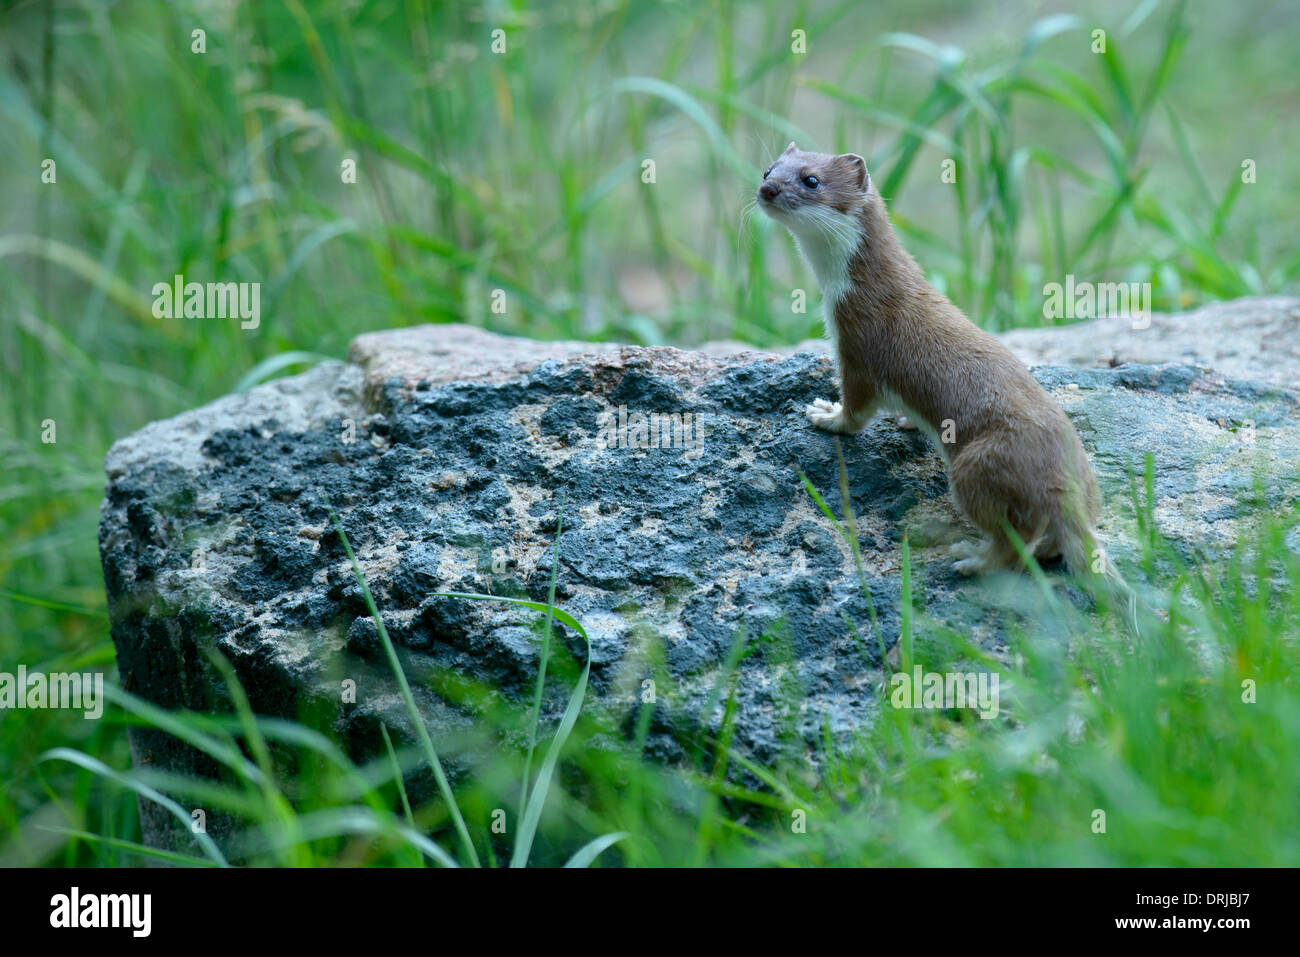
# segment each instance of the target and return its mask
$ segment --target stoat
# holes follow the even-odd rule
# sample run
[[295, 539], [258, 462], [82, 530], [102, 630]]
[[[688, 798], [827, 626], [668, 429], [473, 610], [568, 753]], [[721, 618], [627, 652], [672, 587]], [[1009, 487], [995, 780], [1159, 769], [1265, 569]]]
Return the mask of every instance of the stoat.
[[951, 490], [957, 506], [983, 534], [983, 540], [952, 545], [956, 571], [965, 574], [1019, 566], [1018, 554], [1005, 530], [1009, 526], [1037, 559], [1062, 556], [1073, 573], [1101, 572], [1131, 599], [1133, 595], [1098, 546], [1095, 525], [1100, 499], [1097, 483], [1079, 436], [1059, 406], [1004, 345], [969, 321], [947, 298], [927, 282], [919, 266], [901, 246], [861, 156], [836, 155], [799, 151], [792, 142], [764, 174], [756, 196], [765, 213], [790, 230], [822, 287], [827, 331], [840, 380], [840, 403], [819, 399], [806, 409], [812, 425], [832, 432], [851, 433], [860, 430], [880, 406], [899, 410], [929, 434], [946, 461]]

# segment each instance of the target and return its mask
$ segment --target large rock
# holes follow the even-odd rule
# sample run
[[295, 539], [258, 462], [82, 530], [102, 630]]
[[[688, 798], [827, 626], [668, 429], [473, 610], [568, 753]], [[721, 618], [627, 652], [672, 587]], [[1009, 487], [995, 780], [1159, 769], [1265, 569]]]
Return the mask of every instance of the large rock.
[[[1111, 368], [1128, 363], [1149, 364], [1183, 363], [1214, 370], [1230, 378], [1274, 384], [1291, 390], [1300, 387], [1300, 299], [1289, 297], [1258, 297], [1211, 304], [1190, 312], [1150, 315], [1148, 323], [1114, 315], [1063, 325], [1016, 329], [1001, 334], [1000, 338], [1026, 365], [1062, 365], [1083, 368]], [[818, 338], [775, 350], [782, 356], [801, 352], [828, 353], [828, 343]], [[749, 349], [744, 344], [729, 340], [704, 344], [702, 350], [723, 356]]]
[[[256, 711], [331, 722], [357, 757], [376, 753], [379, 723], [410, 732], [358, 587], [328, 516], [335, 509], [349, 536], [429, 725], [444, 745], [475, 716], [434, 691], [452, 673], [516, 695], [531, 687], [537, 667], [536, 614], [511, 604], [436, 597], [443, 590], [545, 598], [563, 500], [557, 602], [582, 621], [591, 638], [592, 707], [630, 713], [660, 656], [653, 747], [671, 760], [691, 726], [716, 726], [722, 707], [711, 697], [728, 652], [741, 633], [758, 649], [739, 664], [735, 744], [762, 759], [790, 738], [849, 733], [873, 715], [883, 662], [869, 622], [871, 601], [887, 649], [899, 636], [900, 541], [910, 531], [917, 597], [928, 615], [996, 650], [1005, 637], [1008, 576], [968, 581], [952, 573], [945, 546], [963, 528], [949, 500], [942, 463], [925, 438], [882, 416], [843, 445], [870, 597], [864, 594], [847, 545], [800, 484], [801, 471], [841, 515], [834, 438], [807, 425], [803, 405], [836, 392], [827, 358], [508, 340], [467, 326], [434, 326], [365, 335], [355, 341], [349, 362], [325, 364], [142, 429], [111, 448], [99, 541], [120, 668], [128, 689], [166, 707], [225, 708], [224, 685], [204, 651], [215, 646], [232, 660]], [[1300, 412], [1296, 392], [1179, 363], [1098, 369], [1040, 366], [1034, 373], [1070, 415], [1091, 454], [1107, 501], [1100, 526], [1122, 568], [1133, 555], [1136, 526], [1129, 475], [1155, 454], [1156, 523], [1186, 556], [1223, 554], [1258, 509], [1282, 509], [1297, 500]], [[205, 759], [160, 733], [132, 731], [136, 761], [187, 773], [214, 773]], [[606, 447], [623, 410], [635, 446], [637, 415], [675, 416], [667, 448]], [[145, 804], [146, 839], [170, 845], [167, 820]], [[358, 682], [356, 704], [340, 701], [343, 678]], [[585, 653], [574, 634], [558, 630], [577, 659]], [[559, 688], [547, 707], [553, 717], [564, 701]], [[453, 766], [474, 759], [450, 747]]]
[[1113, 367], [1121, 364], [1180, 362], [1210, 368], [1230, 378], [1270, 383], [1291, 389], [1300, 387], [1300, 299], [1283, 297], [1245, 299], [1213, 304], [1188, 313], [1151, 315], [1149, 325], [1122, 317], [1105, 317], [1064, 326], [1015, 330], [1004, 334], [1002, 340], [1027, 364]]

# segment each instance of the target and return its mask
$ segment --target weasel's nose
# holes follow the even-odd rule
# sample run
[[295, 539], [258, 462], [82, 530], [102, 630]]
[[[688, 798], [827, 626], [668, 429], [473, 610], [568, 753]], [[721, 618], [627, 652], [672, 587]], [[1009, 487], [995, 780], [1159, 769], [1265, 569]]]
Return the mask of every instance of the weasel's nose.
[[764, 199], [770, 201], [776, 197], [780, 191], [780, 187], [770, 182], [764, 182], [759, 189], [759, 195]]

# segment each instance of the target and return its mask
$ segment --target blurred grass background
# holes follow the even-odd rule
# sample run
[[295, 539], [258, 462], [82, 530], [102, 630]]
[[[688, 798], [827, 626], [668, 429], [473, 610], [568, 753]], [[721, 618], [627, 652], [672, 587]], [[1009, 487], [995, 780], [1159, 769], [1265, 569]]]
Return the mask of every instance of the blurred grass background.
[[[300, 369], [316, 355], [341, 356], [356, 333], [427, 321], [467, 321], [522, 335], [689, 345], [729, 337], [768, 347], [820, 335], [818, 309], [792, 313], [791, 288], [816, 289], [785, 234], [743, 211], [762, 167], [786, 144], [863, 154], [905, 240], [930, 275], [975, 321], [991, 329], [1042, 323], [1042, 283], [1075, 279], [1151, 281], [1159, 310], [1248, 294], [1296, 291], [1300, 267], [1293, 234], [1300, 193], [1294, 74], [1300, 8], [1288, 3], [1004, 3], [604, 2], [566, 4], [387, 2], [50, 2], [7, 2], [0, 10], [0, 284], [0, 456], [0, 670], [113, 668], [95, 540], [105, 450], [118, 436], [266, 377]], [[122, 728], [49, 711], [0, 716], [0, 860], [101, 861], [85, 842], [34, 836], [33, 821], [75, 818], [91, 832], [138, 836], [133, 802], [66, 769], [36, 780], [35, 756], [57, 744], [79, 747], [122, 769], [129, 763]], [[261, 282], [263, 319], [255, 331], [231, 321], [155, 319], [149, 290], [179, 272], [191, 280]], [[792, 30], [806, 30], [807, 54], [791, 52]], [[506, 313], [491, 312], [491, 290], [506, 290]], [[1106, 30], [1106, 54], [1092, 53], [1092, 30]], [[1242, 160], [1255, 161], [1258, 182], [1242, 184]], [[490, 52], [492, 30], [505, 30], [506, 53]], [[956, 159], [957, 184], [942, 182], [942, 162]], [[192, 53], [192, 30], [206, 30], [206, 53]], [[56, 161], [56, 183], [42, 183], [43, 159]], [[343, 160], [356, 160], [356, 184], [341, 180]], [[656, 182], [642, 183], [643, 160], [654, 159]], [[1012, 832], [995, 856], [1014, 861]], [[47, 419], [57, 428], [55, 444], [40, 441]]]

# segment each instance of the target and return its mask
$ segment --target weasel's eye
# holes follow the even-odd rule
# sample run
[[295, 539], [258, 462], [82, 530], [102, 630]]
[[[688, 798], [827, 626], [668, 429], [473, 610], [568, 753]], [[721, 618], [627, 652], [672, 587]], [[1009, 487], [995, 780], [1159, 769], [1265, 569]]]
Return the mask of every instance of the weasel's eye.
[[773, 167], [769, 167], [763, 174], [763, 179], [765, 180], [768, 178]]
[[803, 178], [802, 181], [803, 185], [810, 189], [815, 189], [819, 186], [819, 181], [817, 177], [813, 175], [810, 175]]

